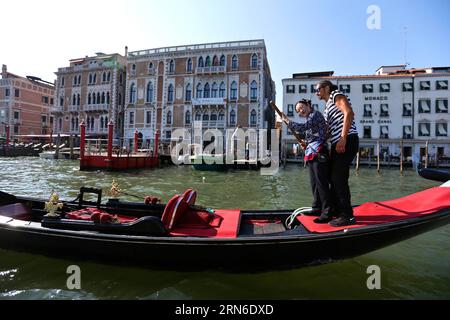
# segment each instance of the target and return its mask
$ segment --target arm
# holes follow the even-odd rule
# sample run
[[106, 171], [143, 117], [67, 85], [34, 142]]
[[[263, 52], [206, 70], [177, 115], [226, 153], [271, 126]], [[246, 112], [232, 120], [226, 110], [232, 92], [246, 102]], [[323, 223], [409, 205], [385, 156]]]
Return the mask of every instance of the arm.
[[335, 103], [338, 108], [342, 111], [344, 115], [343, 126], [342, 130], [341, 137], [336, 146], [336, 151], [339, 153], [345, 153], [346, 139], [352, 123], [354, 119], [354, 114], [353, 110], [348, 101], [346, 97], [342, 95], [340, 95], [335, 98]]

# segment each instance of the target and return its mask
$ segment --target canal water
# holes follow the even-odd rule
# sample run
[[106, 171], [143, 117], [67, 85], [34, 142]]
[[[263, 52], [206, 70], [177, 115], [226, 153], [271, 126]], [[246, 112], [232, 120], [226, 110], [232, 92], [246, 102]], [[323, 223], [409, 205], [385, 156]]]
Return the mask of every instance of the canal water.
[[[321, 265], [286, 271], [235, 274], [212, 270], [204, 272], [184, 272], [181, 265], [179, 271], [165, 271], [103, 264], [87, 261], [64, 260], [46, 256], [22, 253], [0, 249], [0, 299], [245, 299], [450, 299], [450, 225], [357, 258]], [[217, 208], [268, 209], [294, 208], [311, 205], [311, 197], [307, 170], [297, 165], [289, 165], [273, 176], [262, 176], [256, 171], [202, 172], [193, 170], [189, 166], [181, 167], [172, 166], [130, 173], [80, 172], [77, 161], [63, 160], [55, 161], [35, 158], [0, 159], [0, 190], [14, 194], [47, 198], [53, 190], [59, 193], [62, 199], [74, 199], [81, 186], [87, 186], [108, 189], [115, 178], [129, 194], [158, 196], [165, 202], [174, 194], [191, 187], [198, 191], [197, 203]], [[375, 170], [363, 168], [358, 176], [352, 171], [350, 185], [354, 204], [377, 200], [385, 200], [402, 196], [432, 187], [439, 184], [420, 178], [411, 168], [401, 176], [397, 170], [384, 169], [379, 176]], [[66, 285], [68, 276], [66, 272], [69, 265], [78, 265], [81, 269], [81, 290], [69, 290]], [[368, 266], [377, 265], [381, 270], [381, 290], [371, 290], [367, 289]], [[133, 197], [123, 198], [134, 202]]]

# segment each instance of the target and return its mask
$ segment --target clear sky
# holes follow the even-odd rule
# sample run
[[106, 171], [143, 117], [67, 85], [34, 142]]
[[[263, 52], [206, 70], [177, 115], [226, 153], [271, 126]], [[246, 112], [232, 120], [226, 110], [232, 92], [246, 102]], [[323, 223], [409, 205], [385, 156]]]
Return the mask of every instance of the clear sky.
[[[1, 2], [0, 64], [8, 64], [8, 70], [21, 76], [33, 75], [52, 82], [58, 67], [68, 66], [70, 59], [93, 55], [97, 52], [124, 54], [124, 46], [128, 46], [130, 51], [176, 45], [251, 39], [265, 39], [272, 76], [277, 85], [278, 101], [282, 99], [281, 80], [299, 72], [334, 70], [336, 75], [371, 74], [381, 65], [405, 63], [405, 28], [407, 28], [407, 60], [411, 67], [450, 66], [450, 0], [444, 0], [278, 0], [81, 0], [73, 1], [59, 0], [16, 0]], [[380, 29], [368, 29], [367, 21], [372, 15], [366, 11], [371, 4], [380, 8]]]

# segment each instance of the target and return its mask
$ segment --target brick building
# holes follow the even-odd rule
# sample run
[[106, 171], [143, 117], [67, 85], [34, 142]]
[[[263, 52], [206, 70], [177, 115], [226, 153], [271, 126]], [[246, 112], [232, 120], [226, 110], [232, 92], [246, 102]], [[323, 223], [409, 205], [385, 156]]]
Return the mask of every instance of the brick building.
[[127, 82], [125, 102], [124, 135], [125, 143], [131, 145], [136, 129], [143, 142], [153, 138], [156, 130], [160, 130], [163, 141], [170, 139], [172, 131], [178, 128], [191, 128], [194, 121], [202, 121], [203, 130], [235, 128], [239, 124], [242, 128], [269, 129], [275, 126], [275, 115], [268, 105], [268, 101], [275, 98], [275, 85], [271, 77], [264, 40], [253, 40], [191, 45], [135, 51], [127, 53]]
[[54, 86], [53, 84], [32, 76], [22, 77], [9, 72], [6, 65], [2, 65], [2, 78], [0, 81], [0, 136], [4, 136], [6, 131], [6, 125], [9, 125], [12, 138], [22, 135], [34, 135], [49, 134], [53, 125], [53, 118], [50, 114], [50, 108], [53, 104], [54, 100]]
[[115, 124], [115, 137], [120, 138], [123, 133], [123, 104], [125, 91], [126, 75], [125, 70], [126, 60], [121, 54], [109, 54], [97, 53], [96, 56], [70, 60], [70, 66], [58, 69], [56, 82], [55, 105], [52, 110], [55, 120], [54, 128], [56, 133], [70, 134], [75, 135], [79, 134], [79, 124], [84, 120], [86, 124], [86, 133], [92, 137], [107, 137], [107, 125], [110, 120]]

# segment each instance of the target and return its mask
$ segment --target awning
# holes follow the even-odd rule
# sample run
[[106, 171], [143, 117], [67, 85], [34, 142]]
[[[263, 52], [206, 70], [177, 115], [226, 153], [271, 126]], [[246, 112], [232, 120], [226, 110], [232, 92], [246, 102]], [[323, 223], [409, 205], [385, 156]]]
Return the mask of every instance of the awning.
[[412, 133], [411, 128], [410, 126], [405, 126], [404, 129], [405, 134], [409, 134], [408, 135]]
[[421, 100], [420, 103], [420, 107], [421, 107], [423, 111], [427, 112], [430, 111], [430, 101], [428, 100]]
[[426, 88], [426, 89], [430, 88], [430, 83], [425, 81], [423, 82], [421, 82], [421, 86], [422, 88]]
[[364, 109], [366, 112], [371, 112], [372, 110], [372, 106], [370, 105], [366, 105], [365, 104]]
[[411, 90], [412, 88], [412, 84], [410, 83], [404, 83], [404, 88], [407, 90]]
[[445, 124], [440, 123], [442, 124], [438, 124], [438, 131], [440, 135], [445, 135], [446, 137], [447, 133], [447, 128], [443, 125]]
[[421, 124], [420, 126], [420, 130], [422, 135], [429, 135], [429, 132], [426, 124]]
[[365, 84], [364, 87], [365, 90], [373, 90], [373, 86], [370, 84]]
[[341, 85], [342, 90], [349, 90], [350, 89], [350, 85]]
[[404, 107], [406, 111], [411, 111], [412, 109], [412, 105], [410, 104], [404, 104]]
[[388, 128], [389, 127], [384, 126], [380, 128], [382, 129], [381, 130], [382, 134], [387, 135], [389, 131]]
[[441, 88], [446, 87], [444, 88], [448, 87], [448, 84], [444, 81], [439, 81], [439, 83], [438, 81], [439, 85]]
[[381, 106], [382, 112], [388, 113], [389, 112], [389, 108], [387, 104], [382, 104]]
[[386, 91], [387, 89], [388, 91], [390, 87], [389, 84], [382, 84], [382, 89]]
[[438, 100], [438, 109], [441, 111], [447, 111], [448, 108], [446, 104], [447, 100]]

